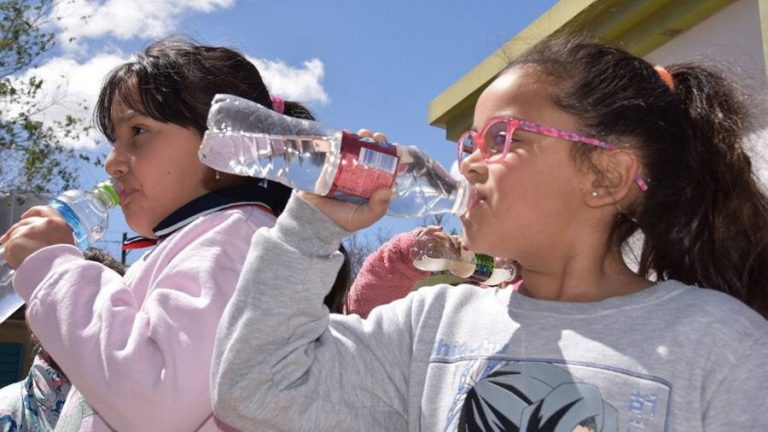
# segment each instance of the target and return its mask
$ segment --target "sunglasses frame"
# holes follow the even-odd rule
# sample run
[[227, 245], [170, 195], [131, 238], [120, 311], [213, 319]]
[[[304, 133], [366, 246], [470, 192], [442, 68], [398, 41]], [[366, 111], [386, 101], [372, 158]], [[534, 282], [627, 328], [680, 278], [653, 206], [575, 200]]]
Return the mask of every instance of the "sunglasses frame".
[[[514, 131], [518, 129], [537, 134], [595, 146], [607, 150], [617, 148], [613, 145], [598, 139], [531, 122], [514, 117], [492, 117], [479, 132], [472, 130], [462, 133], [457, 141], [457, 158], [460, 164], [465, 154], [472, 154], [478, 146], [484, 159], [488, 163], [493, 163], [502, 160], [508, 153]], [[503, 151], [492, 155], [485, 143], [484, 137], [490, 128], [500, 122], [506, 123], [506, 134]], [[641, 191], [646, 191], [649, 183], [641, 176], [636, 174], [634, 180]], [[471, 147], [463, 143], [467, 138], [471, 139]]]

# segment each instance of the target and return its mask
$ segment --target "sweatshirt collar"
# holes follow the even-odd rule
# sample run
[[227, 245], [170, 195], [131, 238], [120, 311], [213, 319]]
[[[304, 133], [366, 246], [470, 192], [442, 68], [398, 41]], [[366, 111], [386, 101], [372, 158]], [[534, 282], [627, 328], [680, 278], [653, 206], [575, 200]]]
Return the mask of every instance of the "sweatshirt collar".
[[127, 239], [121, 247], [125, 250], [131, 250], [154, 246], [157, 242], [166, 238], [175, 232], [190, 224], [199, 218], [223, 210], [243, 206], [255, 206], [268, 213], [274, 215], [273, 209], [275, 205], [274, 200], [266, 188], [250, 184], [221, 189], [207, 193], [182, 206], [164, 219], [153, 229], [154, 238], [138, 236]]

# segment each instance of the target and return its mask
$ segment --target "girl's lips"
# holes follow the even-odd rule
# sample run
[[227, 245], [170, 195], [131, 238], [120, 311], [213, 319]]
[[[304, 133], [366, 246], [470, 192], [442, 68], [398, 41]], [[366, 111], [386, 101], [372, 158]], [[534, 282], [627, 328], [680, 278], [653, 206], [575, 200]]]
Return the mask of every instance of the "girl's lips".
[[473, 209], [482, 199], [482, 197], [475, 191], [470, 198], [470, 201], [468, 207], [469, 210]]
[[119, 195], [120, 197], [120, 203], [124, 205], [125, 201], [135, 190], [127, 188], [126, 188], [121, 191]]
[[475, 191], [470, 198], [469, 202], [467, 206], [467, 211], [459, 217], [464, 220], [469, 218], [473, 212], [473, 211], [480, 203], [484, 201], [484, 197]]

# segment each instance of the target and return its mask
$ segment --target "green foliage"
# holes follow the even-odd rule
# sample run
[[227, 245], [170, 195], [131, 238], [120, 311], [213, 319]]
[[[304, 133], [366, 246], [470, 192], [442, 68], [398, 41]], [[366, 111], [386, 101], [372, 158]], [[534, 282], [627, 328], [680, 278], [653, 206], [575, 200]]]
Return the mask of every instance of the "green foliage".
[[64, 120], [42, 121], [38, 116], [56, 102], [43, 102], [39, 96], [43, 81], [32, 73], [28, 79], [19, 79], [21, 74], [36, 67], [36, 62], [54, 46], [55, 34], [44, 30], [54, 0], [0, 0], [0, 194], [11, 193], [52, 193], [77, 186], [78, 168], [81, 162], [100, 164], [100, 159], [66, 147], [63, 140], [75, 141], [86, 134], [90, 128], [79, 118], [68, 115]]

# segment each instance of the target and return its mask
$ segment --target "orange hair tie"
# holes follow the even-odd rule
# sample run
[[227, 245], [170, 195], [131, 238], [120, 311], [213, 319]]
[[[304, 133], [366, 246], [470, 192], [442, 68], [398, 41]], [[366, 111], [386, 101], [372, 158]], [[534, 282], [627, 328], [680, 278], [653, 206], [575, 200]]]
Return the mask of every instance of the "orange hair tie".
[[671, 91], [675, 91], [675, 84], [672, 75], [662, 66], [658, 65], [654, 67], [654, 68], [662, 80], [668, 87]]

